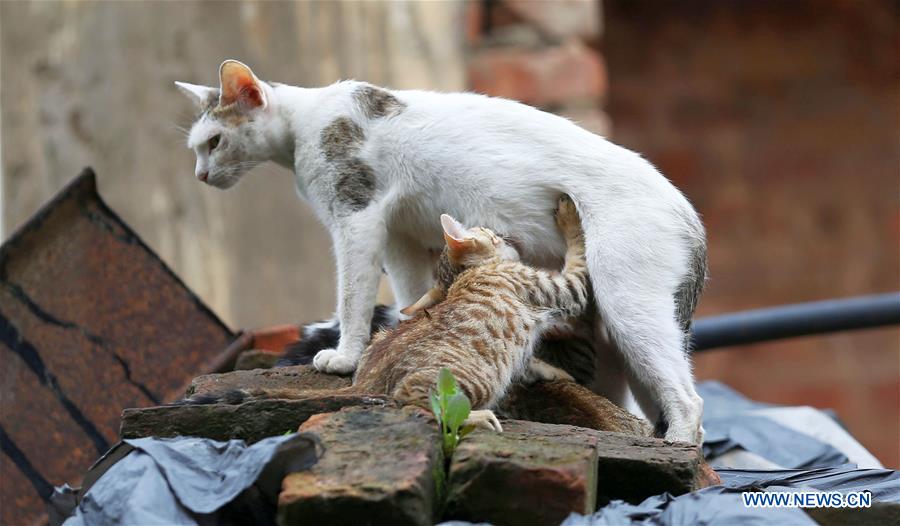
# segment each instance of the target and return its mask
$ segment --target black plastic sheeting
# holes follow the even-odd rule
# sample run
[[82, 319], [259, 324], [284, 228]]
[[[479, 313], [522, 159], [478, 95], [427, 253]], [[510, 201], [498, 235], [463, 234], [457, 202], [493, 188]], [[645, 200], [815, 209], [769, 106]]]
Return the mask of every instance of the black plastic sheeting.
[[723, 485], [711, 487], [676, 497], [667, 493], [651, 497], [636, 505], [620, 501], [614, 501], [593, 515], [585, 516], [574, 514], [564, 521], [563, 526], [593, 526], [627, 524], [670, 526], [713, 524], [734, 525], [760, 525], [769, 526], [777, 524], [806, 525], [817, 525], [801, 508], [747, 508], [742, 502], [741, 493], [747, 491], [836, 491], [843, 494], [853, 491], [870, 491], [874, 502], [900, 503], [900, 472], [886, 469], [857, 470], [853, 464], [841, 467], [806, 470], [753, 471], [747, 470], [717, 470], [723, 481]]
[[847, 456], [834, 447], [803, 433], [787, 428], [768, 418], [749, 413], [763, 408], [780, 407], [749, 400], [723, 384], [713, 381], [698, 383], [697, 390], [704, 402], [703, 424], [705, 431], [703, 451], [707, 459], [711, 459], [728, 451], [737, 448], [746, 450], [785, 468], [810, 468], [826, 466], [838, 466], [848, 462]]
[[[734, 449], [742, 449], [770, 462], [792, 469], [764, 470], [716, 469], [724, 484], [675, 497], [667, 493], [651, 497], [638, 504], [615, 500], [589, 517], [573, 514], [564, 522], [563, 526], [590, 526], [632, 524], [659, 526], [678, 526], [690, 524], [763, 525], [813, 525], [818, 524], [800, 508], [746, 508], [740, 496], [743, 491], [836, 491], [842, 493], [853, 491], [870, 491], [873, 501], [900, 504], [900, 472], [887, 469], [857, 469], [856, 465], [847, 463], [847, 456], [835, 447], [806, 434], [786, 427], [764, 416], [767, 409], [782, 407], [751, 401], [719, 382], [704, 382], [698, 385], [698, 392], [704, 400], [703, 424], [706, 433], [703, 448], [705, 456], [712, 461], [718, 456]], [[823, 418], [835, 418], [824, 411]]]
[[[123, 441], [135, 449], [108, 469], [83, 496], [65, 526], [107, 526], [130, 524], [213, 525], [273, 523], [277, 500], [283, 478], [289, 473], [303, 470], [316, 463], [320, 453], [317, 441], [309, 435], [293, 434], [268, 438], [249, 446], [240, 440], [221, 442], [196, 437], [181, 437], [169, 439], [143, 438]], [[59, 489], [57, 501], [66, 501], [66, 489]]]
[[[75, 509], [65, 526], [137, 524], [217, 525], [274, 523], [278, 495], [284, 475], [310, 467], [321, 457], [321, 448], [312, 436], [297, 434], [266, 439], [249, 446], [238, 440], [224, 442], [188, 437], [169, 439], [148, 438], [128, 440], [114, 448], [87, 473], [82, 497], [75, 508], [76, 497], [81, 494], [65, 487], [57, 488], [53, 500], [51, 524], [58, 524]], [[816, 524], [799, 508], [744, 508], [740, 493], [744, 491], [870, 491], [874, 502], [900, 503], [900, 472], [884, 469], [857, 469], [855, 464], [847, 464], [847, 456], [832, 445], [764, 417], [767, 410], [779, 407], [752, 401], [717, 382], [704, 382], [697, 387], [704, 400], [705, 453], [709, 459], [739, 448], [780, 466], [799, 469], [760, 470], [716, 469], [724, 484], [676, 497], [669, 494], [656, 495], [636, 504], [615, 500], [591, 516], [572, 515], [564, 522], [564, 526], [585, 526], [631, 524], [678, 526], [685, 524]], [[833, 416], [821, 415], [830, 423]]]

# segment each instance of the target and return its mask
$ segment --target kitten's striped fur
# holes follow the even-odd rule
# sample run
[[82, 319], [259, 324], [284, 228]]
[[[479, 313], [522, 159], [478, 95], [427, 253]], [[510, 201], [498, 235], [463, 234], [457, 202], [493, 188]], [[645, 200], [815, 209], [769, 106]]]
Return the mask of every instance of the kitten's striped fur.
[[506, 261], [500, 256], [496, 235], [485, 229], [471, 229], [464, 246], [448, 237], [451, 261], [464, 269], [448, 289], [445, 300], [434, 307], [425, 309], [415, 319], [402, 323], [396, 329], [378, 334], [362, 356], [354, 381], [354, 388], [367, 393], [385, 393], [407, 403], [428, 407], [429, 394], [442, 367], [449, 367], [475, 409], [490, 408], [503, 396], [511, 382], [524, 375], [542, 327], [559, 319], [578, 316], [585, 310], [591, 296], [588, 284], [581, 223], [574, 205], [568, 198], [562, 198], [557, 213], [557, 221], [567, 244], [564, 270], [558, 272], [537, 269], [516, 261]]

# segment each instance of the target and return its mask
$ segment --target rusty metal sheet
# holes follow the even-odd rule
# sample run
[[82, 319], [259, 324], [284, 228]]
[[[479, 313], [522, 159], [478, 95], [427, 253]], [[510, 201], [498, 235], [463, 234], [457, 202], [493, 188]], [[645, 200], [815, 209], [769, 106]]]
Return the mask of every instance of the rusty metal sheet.
[[234, 335], [98, 196], [94, 172], [87, 168], [0, 247], [0, 414], [0, 470], [3, 482], [0, 492], [0, 524], [30, 524], [42, 517], [51, 486], [67, 482], [77, 484], [87, 468], [116, 441], [122, 408], [154, 405], [182, 396], [180, 390], [194, 375], [217, 365], [217, 353], [233, 341]]

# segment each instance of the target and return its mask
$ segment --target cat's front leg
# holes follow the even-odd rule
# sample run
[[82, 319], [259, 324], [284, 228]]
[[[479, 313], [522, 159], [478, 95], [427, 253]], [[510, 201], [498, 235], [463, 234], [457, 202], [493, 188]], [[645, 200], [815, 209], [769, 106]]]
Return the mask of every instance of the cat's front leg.
[[377, 207], [371, 205], [365, 209], [338, 220], [338, 225], [333, 233], [337, 263], [338, 293], [338, 313], [340, 320], [340, 340], [336, 349], [325, 349], [316, 354], [313, 363], [318, 371], [335, 374], [351, 374], [355, 369], [360, 357], [370, 338], [370, 325], [376, 298], [387, 234], [385, 224]]

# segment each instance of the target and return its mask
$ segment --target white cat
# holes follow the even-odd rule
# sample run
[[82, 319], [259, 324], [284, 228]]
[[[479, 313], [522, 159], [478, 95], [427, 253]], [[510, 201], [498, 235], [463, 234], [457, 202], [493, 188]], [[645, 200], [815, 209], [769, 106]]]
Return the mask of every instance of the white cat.
[[340, 340], [337, 348], [320, 351], [313, 361], [318, 370], [344, 374], [352, 372], [369, 339], [376, 289], [383, 268], [387, 271], [398, 305], [410, 305], [432, 286], [433, 253], [442, 247], [440, 216], [445, 212], [469, 224], [482, 225], [508, 237], [529, 264], [558, 268], [566, 250], [552, 215], [559, 195], [568, 193], [576, 204], [584, 225], [589, 272], [604, 333], [618, 353], [604, 360], [605, 378], [598, 390], [622, 405], [630, 388], [645, 414], [667, 426], [666, 439], [700, 442], [702, 403], [694, 388], [686, 343], [691, 317], [704, 283], [706, 271], [705, 233], [697, 214], [684, 196], [646, 160], [583, 129], [565, 119], [513, 101], [474, 94], [390, 90], [351, 80], [314, 90], [260, 81], [246, 65], [230, 60], [221, 64], [219, 89], [177, 82], [203, 110], [189, 133], [188, 145], [197, 155], [196, 177], [217, 188], [231, 188], [250, 167], [269, 160], [294, 169], [297, 189], [331, 233], [337, 261]]

